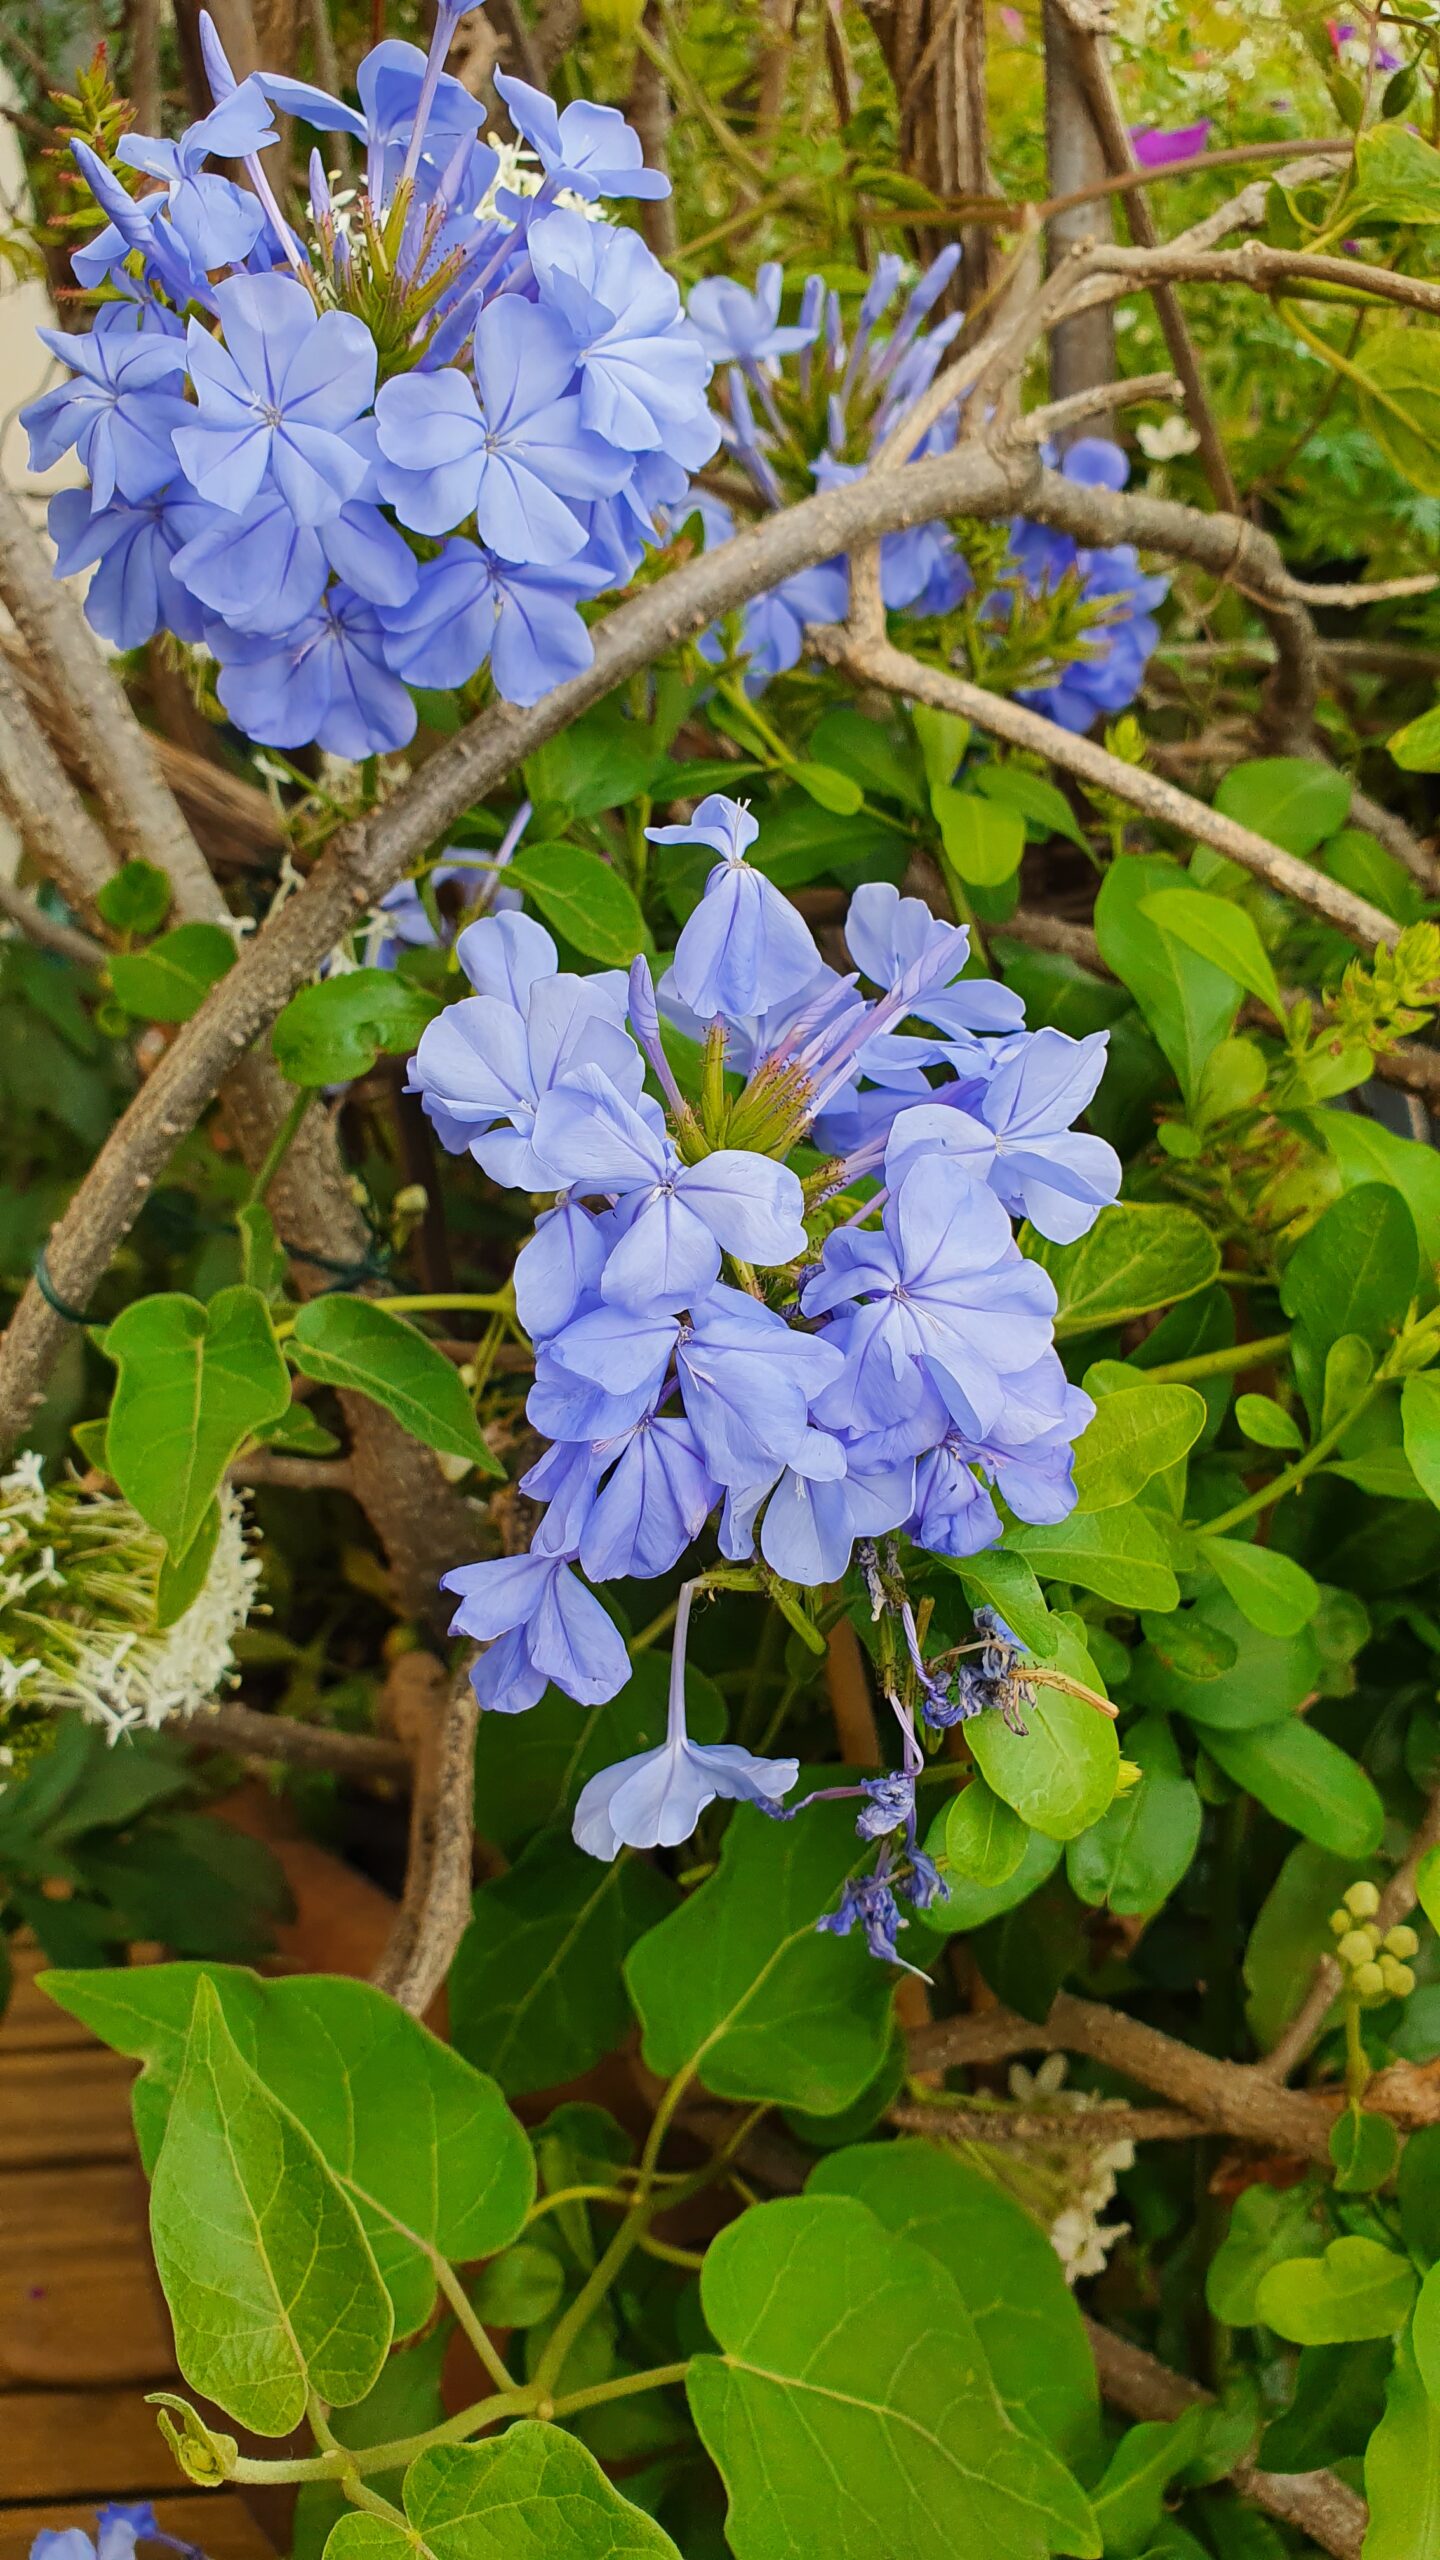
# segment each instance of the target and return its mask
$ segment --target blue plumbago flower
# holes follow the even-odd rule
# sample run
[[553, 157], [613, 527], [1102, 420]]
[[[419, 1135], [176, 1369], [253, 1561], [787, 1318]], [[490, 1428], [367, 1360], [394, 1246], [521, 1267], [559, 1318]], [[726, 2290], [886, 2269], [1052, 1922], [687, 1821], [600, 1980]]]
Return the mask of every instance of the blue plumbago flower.
[[[836, 1912], [824, 1916], [816, 1923], [818, 1930], [847, 1937], [857, 1925], [862, 1929], [871, 1955], [880, 1960], [904, 1964], [897, 1947], [897, 1933], [907, 1925], [897, 1902], [895, 1887], [889, 1876], [878, 1871], [872, 1875], [848, 1880]], [[906, 1966], [907, 1972], [918, 1969]]]
[[[964, 975], [968, 937], [882, 887], [857, 892], [847, 932], [874, 995], [825, 964], [797, 913], [746, 856], [758, 831], [747, 809], [716, 795], [659, 842], [700, 843], [719, 858], [658, 996], [647, 963], [585, 977], [560, 972], [551, 935], [523, 913], [492, 914], [465, 928], [455, 948], [473, 989], [424, 1032], [410, 1076], [444, 1145], [473, 1154], [494, 1181], [539, 1197], [536, 1229], [516, 1260], [516, 1306], [537, 1353], [526, 1415], [548, 1444], [522, 1486], [543, 1509], [529, 1557], [485, 1562], [449, 1579], [465, 1603], [456, 1627], [489, 1645], [475, 1675], [483, 1704], [521, 1712], [553, 1681], [577, 1698], [611, 1693], [625, 1675], [619, 1636], [580, 1582], [669, 1574], [711, 1533], [730, 1573], [751, 1563], [801, 1592], [841, 1583], [857, 1551], [878, 1606], [897, 1610], [921, 1711], [937, 1726], [1020, 1696], [992, 1630], [980, 1663], [938, 1679], [874, 1540], [966, 1557], [997, 1541], [1007, 1516], [1054, 1522], [1073, 1508], [1072, 1445], [1094, 1411], [1053, 1350], [1054, 1288], [1018, 1250], [1011, 1219], [1061, 1199], [1082, 1231], [1111, 1190], [1071, 1123], [1094, 1087], [1101, 1050], [1048, 1031], [1030, 1035], [1009, 992]], [[779, 1799], [770, 1764], [687, 1740], [678, 1671], [667, 1743], [591, 1783], [576, 1834], [594, 1853], [677, 1843], [715, 1795]], [[861, 1787], [860, 1832], [890, 1863], [853, 1887], [827, 1927], [862, 1926], [876, 1951], [892, 1958], [904, 1901], [923, 1908], [940, 1883], [915, 1846], [913, 1710], [896, 1700], [907, 1755], [901, 1776]], [[855, 1182], [861, 1202], [845, 1225], [807, 1224], [807, 1191], [786, 1159], [845, 1100], [875, 1110], [854, 1156], [818, 1177], [825, 1197]], [[745, 1080], [696, 1112], [682, 1097], [661, 1042], [662, 1011], [704, 1034]]]
[[689, 1622], [698, 1579], [682, 1584], [677, 1608], [669, 1690], [667, 1733], [663, 1744], [599, 1772], [585, 1785], [576, 1807], [572, 1831], [579, 1846], [600, 1859], [613, 1859], [622, 1846], [645, 1848], [676, 1845], [690, 1836], [705, 1808], [718, 1797], [746, 1800], [772, 1810], [798, 1778], [796, 1759], [765, 1760], [735, 1745], [698, 1745], [690, 1739], [686, 1725], [684, 1681]]
[[[176, 139], [128, 136], [113, 167], [82, 142], [74, 152], [107, 222], [74, 258], [80, 282], [108, 294], [88, 335], [49, 338], [70, 376], [26, 411], [37, 469], [78, 451], [94, 526], [65, 510], [62, 574], [99, 562], [86, 610], [122, 646], [163, 627], [220, 659], [226, 706], [257, 740], [361, 757], [398, 749], [412, 734], [405, 687], [461, 688], [482, 672], [505, 699], [528, 705], [593, 662], [584, 605], [628, 582], [719, 438], [706, 398], [711, 364], [670, 280], [636, 232], [558, 206], [558, 192], [654, 198], [668, 190], [617, 111], [577, 99], [561, 110], [522, 83], [505, 84], [511, 110], [546, 167], [538, 195], [496, 190], [500, 159], [479, 137], [485, 111], [442, 66], [460, 14], [458, 0], [442, 0], [428, 52], [388, 39], [357, 70], [358, 108], [306, 82], [259, 71], [238, 82], [204, 13], [200, 35], [215, 106]], [[363, 144], [366, 182], [356, 205], [335, 199], [320, 154], [312, 154], [306, 208], [284, 211], [264, 171], [277, 110]], [[242, 161], [246, 189], [213, 163]]]
[[187, 2560], [204, 2560], [199, 2548], [174, 2537], [160, 2527], [150, 2502], [111, 2502], [96, 2511], [96, 2532], [93, 2538], [78, 2527], [41, 2529], [30, 2543], [30, 2560], [133, 2560], [137, 2542], [152, 2543], [187, 2556]]
[[[886, 328], [905, 273], [899, 258], [882, 257], [848, 332], [838, 294], [815, 275], [805, 283], [795, 324], [780, 322], [784, 277], [774, 264], [762, 269], [753, 294], [730, 278], [707, 278], [691, 290], [689, 314], [706, 353], [722, 369], [723, 442], [767, 510], [857, 478], [901, 415], [930, 384], [961, 323], [957, 313], [930, 326], [935, 307], [955, 274], [960, 252], [951, 248], [919, 278]], [[987, 617], [1003, 622], [1014, 586], [1041, 598], [1068, 576], [1077, 584], [1087, 623], [1076, 660], [1020, 694], [1067, 728], [1084, 731], [1101, 713], [1112, 716], [1134, 700], [1159, 634], [1153, 613], [1168, 591], [1168, 580], [1144, 574], [1130, 545], [1083, 550], [1067, 537], [1016, 519], [1001, 586], [986, 604]], [[799, 661], [807, 625], [833, 621], [845, 610], [846, 562], [838, 560], [786, 583], [742, 609], [746, 690], [755, 693]], [[947, 526], [932, 522], [888, 535], [880, 542], [881, 590], [887, 609], [925, 618], [951, 613], [973, 589], [972, 575]], [[1082, 438], [1059, 463], [1069, 477], [1095, 485], [1123, 486], [1129, 469], [1121, 449], [1103, 438]], [[936, 419], [910, 459], [919, 460], [950, 449], [960, 429], [959, 402]], [[731, 538], [735, 521], [725, 504], [707, 496], [700, 505], [709, 549]], [[718, 631], [701, 643], [707, 657], [728, 654]]]

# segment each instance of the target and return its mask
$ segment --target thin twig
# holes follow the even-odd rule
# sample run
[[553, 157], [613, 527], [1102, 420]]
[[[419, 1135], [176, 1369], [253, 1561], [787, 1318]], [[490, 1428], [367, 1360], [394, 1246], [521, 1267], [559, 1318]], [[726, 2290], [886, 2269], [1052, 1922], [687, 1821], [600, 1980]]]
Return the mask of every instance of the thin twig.
[[103, 946], [89, 935], [44, 911], [26, 891], [8, 879], [0, 879], [0, 911], [26, 938], [40, 948], [86, 969], [98, 969], [105, 957]]
[[900, 2104], [890, 2108], [887, 2120], [898, 2129], [957, 2144], [973, 2142], [1015, 2148], [1037, 2145], [1092, 2146], [1122, 2141], [1194, 2139], [1210, 2134], [1211, 2126], [1182, 2109], [1155, 2106], [1135, 2107], [1109, 2104], [1093, 2108], [1024, 2106], [1012, 2109], [939, 2100], [929, 2105]]
[[265, 1713], [233, 1702], [198, 1712], [178, 1730], [181, 1739], [193, 1748], [330, 1772], [341, 1777], [409, 1782], [411, 1757], [402, 1744], [379, 1735], [357, 1734], [303, 1724], [281, 1715]]
[[470, 1916], [473, 1839], [474, 1756], [478, 1711], [467, 1662], [451, 1679], [438, 1707], [420, 1736], [416, 1760], [410, 1839], [403, 1899], [388, 1945], [371, 1979], [414, 2015], [423, 2015], [443, 1983]]

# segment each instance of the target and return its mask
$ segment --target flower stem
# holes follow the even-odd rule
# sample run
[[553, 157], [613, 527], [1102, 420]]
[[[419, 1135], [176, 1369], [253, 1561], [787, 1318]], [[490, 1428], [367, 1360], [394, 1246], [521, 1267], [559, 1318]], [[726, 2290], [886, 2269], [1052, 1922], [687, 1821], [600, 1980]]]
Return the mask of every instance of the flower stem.
[[1287, 1330], [1269, 1336], [1251, 1339], [1173, 1362], [1146, 1368], [1142, 1373], [1146, 1384], [1185, 1383], [1233, 1375], [1280, 1358], [1289, 1348], [1291, 1337]]
[[242, 1205], [248, 1207], [263, 1203], [270, 1187], [297, 1134], [314, 1095], [312, 1089], [306, 1088], [299, 1091], [281, 1123], [253, 1179]]
[[1252, 1494], [1212, 1520], [1196, 1524], [1198, 1535], [1221, 1535], [1266, 1510], [1307, 1479], [1337, 1445], [1374, 1396], [1383, 1380], [1373, 1379], [1359, 1399], [1290, 1466]]

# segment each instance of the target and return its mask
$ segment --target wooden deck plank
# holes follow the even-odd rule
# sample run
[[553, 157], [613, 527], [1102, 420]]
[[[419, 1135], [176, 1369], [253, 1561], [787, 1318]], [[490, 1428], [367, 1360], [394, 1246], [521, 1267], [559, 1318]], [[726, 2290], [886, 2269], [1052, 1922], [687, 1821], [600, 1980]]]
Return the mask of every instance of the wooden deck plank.
[[88, 2030], [36, 1987], [35, 1976], [49, 1964], [36, 1943], [22, 1935], [9, 1942], [13, 1977], [11, 1995], [0, 2024], [0, 2060], [7, 2062], [16, 2051], [86, 2047], [93, 2043]]
[[[77, 2048], [0, 2049], [0, 2173], [63, 2164], [119, 2163], [135, 2159], [135, 2144], [127, 2102], [136, 2067], [127, 2059], [90, 2043]], [[9, 2198], [0, 2188], [0, 2228], [8, 2217]]]
[[[211, 2560], [275, 2560], [274, 2548], [237, 2492], [221, 2490], [155, 2498], [155, 2514], [162, 2530], [203, 2550]], [[0, 2560], [27, 2560], [33, 2537], [42, 2529], [76, 2526], [94, 2535], [96, 2502], [0, 2508]]]
[[63, 2390], [0, 2393], [0, 2506], [11, 2502], [70, 2501], [90, 2495], [100, 2502], [110, 2498], [132, 2498], [171, 2488], [176, 2467], [157, 2426], [156, 2414], [138, 2390]]

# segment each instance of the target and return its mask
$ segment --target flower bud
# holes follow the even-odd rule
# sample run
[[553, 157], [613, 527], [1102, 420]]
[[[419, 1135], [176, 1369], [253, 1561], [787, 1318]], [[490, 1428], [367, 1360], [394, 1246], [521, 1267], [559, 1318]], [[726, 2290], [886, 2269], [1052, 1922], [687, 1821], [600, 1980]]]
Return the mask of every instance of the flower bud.
[[1343, 1905], [1331, 1913], [1328, 1925], [1337, 1939], [1344, 1937], [1353, 1926], [1352, 1915]]
[[1379, 1958], [1379, 1968], [1386, 1992], [1393, 1997], [1403, 1999], [1415, 1988], [1415, 1976], [1413, 1970], [1389, 1953]]
[[1372, 1918], [1378, 1909], [1380, 1897], [1378, 1890], [1373, 1883], [1361, 1879], [1348, 1888], [1343, 1897], [1346, 1907], [1356, 1920], [1364, 1921]]
[[1338, 1961], [1352, 1969], [1373, 1963], [1377, 1950], [1376, 1934], [1371, 1930], [1351, 1929], [1340, 1942], [1336, 1950]]
[[1373, 1960], [1358, 1967], [1352, 1977], [1353, 1987], [1362, 1999], [1373, 1999], [1382, 1996], [1386, 1989], [1385, 1978], [1379, 1963]]
[[1419, 1947], [1419, 1938], [1415, 1930], [1406, 1924], [1399, 1924], [1389, 1930], [1382, 1941], [1383, 1948], [1395, 1958], [1406, 1961], [1414, 1957]]

